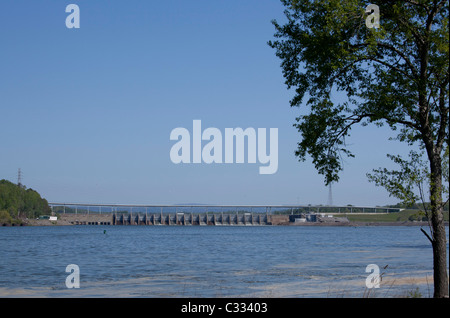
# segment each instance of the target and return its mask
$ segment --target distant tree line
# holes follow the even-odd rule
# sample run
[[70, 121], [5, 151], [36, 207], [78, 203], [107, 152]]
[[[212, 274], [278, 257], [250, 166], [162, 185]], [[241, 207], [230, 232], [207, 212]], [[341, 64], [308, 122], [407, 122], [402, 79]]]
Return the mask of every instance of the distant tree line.
[[0, 182], [0, 225], [5, 224], [10, 224], [21, 223], [21, 220], [28, 218], [36, 218], [42, 215], [48, 215], [52, 212], [46, 199], [43, 199], [38, 192], [30, 188], [28, 190], [24, 185], [19, 186], [7, 180], [2, 179]]

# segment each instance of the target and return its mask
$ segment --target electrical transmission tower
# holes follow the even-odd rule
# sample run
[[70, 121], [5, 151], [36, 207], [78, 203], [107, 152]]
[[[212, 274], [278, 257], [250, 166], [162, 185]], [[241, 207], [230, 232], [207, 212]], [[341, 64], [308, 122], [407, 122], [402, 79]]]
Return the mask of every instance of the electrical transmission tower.
[[21, 188], [22, 186], [22, 175], [21, 168], [18, 169], [17, 185]]
[[332, 206], [333, 205], [332, 190], [332, 185], [331, 183], [329, 184], [328, 199], [327, 204], [328, 206]]
[[22, 172], [20, 168], [18, 169], [17, 184], [19, 188], [19, 204], [17, 210], [17, 217], [20, 218], [23, 204], [23, 191], [20, 190], [23, 188], [22, 183]]

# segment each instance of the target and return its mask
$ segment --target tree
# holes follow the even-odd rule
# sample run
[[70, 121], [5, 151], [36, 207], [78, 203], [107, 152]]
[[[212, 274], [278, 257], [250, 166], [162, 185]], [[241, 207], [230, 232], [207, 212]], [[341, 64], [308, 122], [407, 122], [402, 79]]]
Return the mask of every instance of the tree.
[[4, 210], [0, 210], [0, 226], [4, 224], [10, 224], [14, 221], [13, 220], [9, 214], [8, 211]]
[[[378, 4], [380, 18], [379, 27], [373, 27], [375, 8], [366, 12], [369, 2], [358, 0], [291, 0], [281, 0], [285, 7], [286, 22], [282, 25], [273, 20], [276, 31], [274, 41], [269, 41], [269, 45], [276, 50], [276, 54], [281, 60], [281, 66], [287, 87], [296, 91], [290, 102], [291, 106], [301, 106], [309, 109], [307, 114], [297, 117], [294, 125], [302, 135], [296, 154], [303, 162], [308, 154], [319, 173], [324, 175], [326, 184], [339, 180], [343, 157], [355, 157], [345, 142], [353, 126], [360, 124], [365, 127], [370, 124], [381, 126], [386, 125], [396, 132], [396, 139], [424, 152], [428, 168], [429, 176], [427, 184], [430, 202], [434, 272], [434, 297], [448, 297], [448, 279], [446, 265], [446, 237], [443, 216], [443, 162], [445, 146], [449, 144], [449, 24], [449, 1], [423, 0], [383, 1]], [[342, 92], [347, 98], [343, 101], [336, 101], [333, 97], [336, 92]]]
[[[412, 149], [409, 154], [410, 160], [405, 160], [399, 155], [396, 156], [388, 154], [388, 157], [401, 167], [399, 170], [389, 170], [385, 168], [374, 169], [374, 174], [367, 174], [369, 180], [376, 183], [377, 185], [382, 186], [392, 195], [400, 199], [405, 206], [414, 206], [421, 202], [418, 206], [420, 208], [418, 215], [409, 217], [413, 219], [416, 218], [423, 220], [422, 214], [429, 224], [430, 230], [433, 237], [433, 228], [430, 222], [432, 214], [426, 201], [426, 189], [425, 185], [431, 183], [429, 168], [423, 158], [423, 153], [418, 153]], [[445, 200], [442, 204], [444, 210], [446, 205], [449, 201], [449, 177], [448, 173], [449, 165], [449, 147], [447, 146], [442, 159], [443, 180], [442, 189], [442, 195]], [[421, 230], [433, 245], [433, 239], [422, 228]]]
[[0, 180], [0, 210], [5, 210], [13, 218], [19, 219], [24, 217], [31, 218], [37, 217], [41, 215], [50, 214], [51, 210], [46, 199], [41, 198], [39, 193], [32, 189], [28, 189], [24, 186], [20, 186], [6, 180]]

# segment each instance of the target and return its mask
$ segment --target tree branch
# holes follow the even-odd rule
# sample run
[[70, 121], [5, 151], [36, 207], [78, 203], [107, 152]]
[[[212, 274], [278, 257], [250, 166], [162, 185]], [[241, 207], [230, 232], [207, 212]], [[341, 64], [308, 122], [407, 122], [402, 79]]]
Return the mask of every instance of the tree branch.
[[344, 136], [351, 126], [360, 122], [365, 118], [369, 118], [374, 117], [381, 119], [384, 119], [389, 122], [395, 122], [409, 127], [413, 129], [418, 129], [418, 126], [412, 122], [404, 120], [398, 119], [394, 120], [386, 116], [382, 116], [382, 117], [375, 115], [377, 114], [369, 113], [358, 114], [353, 114], [343, 119], [344, 123], [346, 121], [351, 121], [347, 125], [340, 130], [335, 132], [336, 133], [335, 137], [331, 140], [330, 147], [332, 147], [340, 137]]
[[427, 12], [428, 14], [429, 12], [429, 7], [426, 5], [422, 3], [417, 2], [419, 1], [411, 0], [405, 0], [405, 2], [410, 3], [410, 4], [424, 8]]
[[[418, 72], [412, 63], [406, 55], [402, 52], [393, 46], [389, 44], [381, 42], [377, 42], [377, 46], [387, 49], [391, 51], [401, 57], [405, 62], [408, 66], [411, 71], [412, 75], [413, 76], [411, 76], [404, 71], [398, 70], [400, 71], [409, 78], [413, 79], [418, 77]], [[350, 48], [355, 48], [366, 47], [370, 44], [364, 43], [360, 43], [362, 44], [356, 44], [350, 45]], [[364, 58], [360, 58], [353, 62], [356, 62], [371, 59], [370, 57], [366, 57]], [[390, 65], [385, 62], [384, 61], [384, 65]]]
[[438, 149], [439, 152], [442, 148], [443, 144], [447, 135], [446, 132], [446, 127], [447, 129], [449, 123], [448, 112], [448, 107], [446, 107], [444, 92], [445, 92], [445, 87], [441, 87], [440, 89], [439, 100], [439, 104], [440, 122], [440, 126], [438, 132], [437, 140], [436, 145]]
[[416, 40], [417, 47], [419, 47], [425, 43], [425, 41], [421, 35], [417, 31], [417, 29], [412, 26], [405, 20], [401, 17], [399, 17], [398, 21], [410, 31], [413, 35]]
[[433, 245], [434, 242], [432, 238], [431, 238], [425, 230], [423, 230], [422, 226], [420, 229], [422, 232], [429, 240]]
[[389, 44], [381, 42], [380, 41], [377, 45], [390, 50], [394, 52], [400, 56], [406, 63], [409, 67], [414, 77], [417, 77], [418, 75], [418, 71], [417, 71], [412, 63], [406, 55], [402, 52], [393, 46]]
[[[418, 184], [421, 199], [425, 214], [427, 218], [428, 228], [429, 226], [430, 233], [433, 233], [432, 225], [431, 223], [431, 219], [429, 215], [428, 210], [426, 207], [424, 198], [423, 193], [423, 191], [421, 183]], [[424, 234], [426, 235], [428, 234], [421, 229]]]
[[371, 60], [378, 63], [390, 68], [393, 70], [402, 74], [406, 77], [410, 78], [410, 79], [414, 80], [414, 77], [411, 77], [409, 74], [395, 66], [383, 61], [373, 57], [369, 57], [368, 60]]

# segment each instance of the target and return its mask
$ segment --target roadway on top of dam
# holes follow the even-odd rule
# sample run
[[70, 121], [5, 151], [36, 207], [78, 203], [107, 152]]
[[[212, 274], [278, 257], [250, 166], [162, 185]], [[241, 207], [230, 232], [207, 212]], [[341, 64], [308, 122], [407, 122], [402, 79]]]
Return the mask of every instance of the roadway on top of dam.
[[398, 212], [402, 210], [401, 208], [386, 207], [380, 206], [358, 206], [348, 205], [344, 206], [324, 205], [235, 205], [203, 204], [123, 204], [85, 203], [63, 202], [49, 202], [49, 206], [53, 209], [58, 208], [67, 209], [65, 208], [78, 209], [95, 213], [112, 213], [125, 211], [136, 212], [145, 212], [151, 210], [167, 213], [186, 212], [186, 208], [194, 211], [211, 212], [228, 211], [232, 210], [241, 212], [266, 213], [273, 213], [277, 211], [284, 211], [289, 210], [294, 211], [302, 210], [303, 212], [307, 211], [317, 213], [387, 213]]

